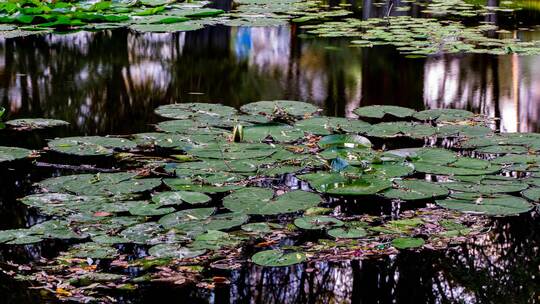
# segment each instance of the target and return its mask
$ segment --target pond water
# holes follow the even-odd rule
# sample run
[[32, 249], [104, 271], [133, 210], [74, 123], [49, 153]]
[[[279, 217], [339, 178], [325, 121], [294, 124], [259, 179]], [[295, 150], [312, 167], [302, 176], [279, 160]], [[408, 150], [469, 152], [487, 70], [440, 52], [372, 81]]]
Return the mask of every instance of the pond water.
[[[299, 38], [302, 31], [297, 25], [269, 27], [230, 27], [218, 25], [191, 32], [167, 33], [138, 33], [124, 29], [31, 36], [0, 40], [0, 104], [7, 109], [7, 119], [37, 117], [61, 119], [71, 123], [70, 127], [60, 133], [46, 133], [6, 136], [0, 140], [1, 144], [41, 148], [47, 139], [57, 136], [128, 134], [153, 130], [152, 124], [162, 120], [153, 113], [157, 106], [174, 103], [205, 102], [225, 104], [237, 108], [248, 103], [261, 100], [300, 100], [316, 104], [327, 116], [354, 117], [353, 109], [369, 105], [397, 105], [415, 109], [446, 108], [464, 109], [496, 119], [496, 125], [504, 132], [540, 132], [540, 56], [465, 54], [442, 54], [421, 58], [406, 58], [390, 45], [367, 48], [350, 47], [349, 39]], [[213, 290], [149, 288], [131, 295], [117, 297], [122, 302], [170, 301], [189, 298], [192, 303], [536, 303], [540, 301], [539, 215], [534, 212], [517, 217], [494, 219], [487, 234], [471, 243], [456, 245], [446, 250], [405, 251], [392, 256], [344, 262], [317, 262], [309, 267], [304, 264], [283, 268], [242, 267], [230, 273], [230, 285]], [[0, 192], [0, 228], [9, 229], [30, 226], [41, 219], [36, 213], [16, 208], [16, 200], [30, 192], [30, 183], [71, 170], [36, 166], [30, 169], [10, 171], [0, 177], [4, 184]], [[535, 1], [523, 1], [524, 10], [508, 15], [489, 16], [485, 19], [511, 29], [510, 35], [527, 40], [540, 39], [540, 13], [534, 9]], [[418, 17], [423, 14], [408, 2], [389, 1], [377, 6], [367, 0], [361, 3], [351, 2], [356, 16], [366, 18], [406, 14]], [[39, 294], [1, 274], [0, 279], [0, 296], [11, 302], [40, 302]], [[0, 260], [25, 260], [56, 254], [59, 244], [13, 249], [3, 248], [0, 252]], [[228, 1], [216, 1], [215, 7], [226, 9], [231, 5]], [[413, 7], [409, 12], [396, 11], [396, 7], [409, 6]]]

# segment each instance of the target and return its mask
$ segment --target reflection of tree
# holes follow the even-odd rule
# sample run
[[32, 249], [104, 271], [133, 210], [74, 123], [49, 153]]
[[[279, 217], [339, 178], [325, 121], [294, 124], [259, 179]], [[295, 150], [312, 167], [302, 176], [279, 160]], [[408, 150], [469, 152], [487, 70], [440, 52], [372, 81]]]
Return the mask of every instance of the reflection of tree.
[[473, 242], [445, 251], [404, 251], [394, 257], [339, 263], [315, 263], [310, 271], [302, 266], [285, 268], [263, 269], [256, 267], [239, 270], [236, 274], [232, 291], [234, 302], [275, 303], [468, 303], [524, 303], [536, 300], [540, 289], [538, 246], [540, 240], [535, 232], [538, 228], [537, 216], [531, 217], [523, 216], [518, 218], [496, 220], [489, 234], [479, 237]]

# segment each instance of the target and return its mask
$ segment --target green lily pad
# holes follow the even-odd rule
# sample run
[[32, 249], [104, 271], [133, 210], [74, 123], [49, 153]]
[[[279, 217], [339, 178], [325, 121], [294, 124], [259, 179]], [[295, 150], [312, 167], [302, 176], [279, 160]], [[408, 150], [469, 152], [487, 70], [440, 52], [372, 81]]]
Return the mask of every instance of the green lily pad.
[[318, 205], [321, 201], [320, 195], [313, 193], [297, 190], [288, 192], [273, 199], [273, 191], [268, 189], [258, 188], [245, 188], [239, 190], [224, 198], [223, 202], [223, 206], [231, 211], [257, 215], [274, 215], [283, 214], [301, 211]]
[[192, 248], [199, 249], [218, 250], [224, 248], [232, 248], [236, 247], [241, 243], [241, 239], [228, 233], [220, 231], [214, 230], [210, 230], [206, 232], [195, 237], [195, 241], [191, 245]]
[[25, 119], [18, 119], [6, 121], [5, 124], [11, 128], [19, 130], [32, 130], [48, 128], [70, 125], [67, 121], [53, 119], [35, 118], [27, 118]]
[[12, 147], [0, 146], [0, 163], [8, 162], [18, 160], [24, 159], [32, 155], [32, 151], [22, 148]]
[[341, 228], [336, 228], [330, 229], [327, 233], [331, 236], [335, 238], [352, 239], [361, 238], [366, 236], [367, 235], [367, 231], [363, 228], [359, 227], [339, 227]]
[[278, 142], [292, 142], [298, 140], [304, 136], [304, 132], [300, 130], [285, 124], [273, 123], [266, 124], [260, 124], [252, 126], [246, 127], [244, 129], [243, 137], [245, 141], [250, 141], [259, 142], [269, 137]]
[[201, 221], [208, 218], [216, 211], [215, 208], [197, 208], [193, 209], [188, 209], [169, 214], [162, 217], [158, 222], [161, 225], [165, 228], [168, 229], [186, 222], [193, 221]]
[[276, 116], [290, 115], [288, 116], [299, 117], [310, 116], [317, 112], [318, 108], [311, 104], [303, 102], [298, 101], [282, 100], [276, 100], [274, 101], [260, 101], [247, 104], [241, 107], [240, 110], [246, 113], [251, 114], [259, 114], [272, 117], [278, 115]]
[[381, 194], [388, 198], [395, 199], [399, 199], [407, 201], [427, 199], [446, 196], [449, 192], [448, 189], [440, 185], [424, 181], [414, 180], [398, 180], [394, 181], [396, 188], [386, 190]]
[[95, 136], [88, 136], [84, 137], [71, 137], [56, 139], [49, 142], [48, 147], [53, 151], [60, 153], [79, 156], [103, 156], [112, 155], [117, 150], [128, 150], [136, 147], [136, 143], [126, 139]]
[[378, 119], [382, 119], [386, 116], [398, 118], [404, 118], [411, 117], [417, 112], [408, 108], [398, 106], [376, 105], [372, 106], [366, 106], [355, 109], [354, 113], [361, 117], [374, 118]]
[[186, 191], [169, 191], [167, 192], [162, 192], [152, 196], [152, 201], [157, 204], [166, 206], [169, 205], [178, 205], [184, 202], [192, 205], [197, 204], [203, 204], [209, 202], [212, 198], [203, 193]]
[[310, 230], [330, 229], [336, 227], [340, 227], [344, 225], [343, 222], [335, 218], [328, 216], [304, 216], [294, 220], [294, 224], [301, 229]]
[[298, 129], [308, 133], [319, 135], [329, 135], [335, 132], [340, 132], [363, 133], [368, 131], [372, 126], [368, 123], [363, 121], [337, 117], [312, 117], [307, 119], [297, 121], [294, 126]]
[[473, 200], [452, 199], [438, 200], [435, 202], [440, 206], [444, 208], [455, 210], [462, 212], [495, 216], [503, 216], [514, 215], [530, 211], [534, 206], [524, 199], [507, 195], [502, 195], [494, 198], [484, 198], [480, 197]]
[[425, 243], [424, 239], [418, 238], [412, 238], [409, 237], [405, 238], [397, 238], [393, 240], [392, 241], [392, 246], [393, 246], [398, 249], [404, 249], [417, 248], [422, 247]]
[[443, 121], [447, 121], [451, 122], [456, 121], [462, 121], [470, 119], [474, 117], [474, 113], [465, 110], [455, 109], [432, 109], [428, 110], [424, 110], [414, 114], [414, 118], [426, 121], [431, 120], [435, 120], [439, 122]]
[[267, 157], [276, 152], [276, 149], [269, 145], [260, 143], [259, 144], [239, 143], [214, 143], [197, 146], [190, 150], [189, 154], [199, 158], [219, 159], [226, 160], [240, 160], [262, 158]]
[[106, 244], [102, 244], [90, 242], [87, 243], [83, 243], [75, 245], [69, 249], [69, 255], [80, 258], [105, 259], [114, 259], [118, 253], [116, 249]]
[[186, 247], [181, 246], [183, 245], [177, 244], [159, 244], [150, 248], [148, 252], [151, 256], [158, 258], [166, 258], [183, 259], [196, 257], [202, 255], [207, 251], [203, 250], [196, 250]]
[[345, 135], [339, 134], [337, 135], [329, 135], [325, 136], [319, 140], [319, 146], [322, 148], [336, 147], [355, 148], [371, 148], [371, 142], [367, 138], [357, 135]]
[[161, 180], [157, 178], [137, 178], [135, 173], [121, 172], [119, 173], [112, 173], [86, 174], [72, 175], [50, 178], [40, 182], [39, 185], [50, 192], [74, 193], [79, 195], [94, 196], [105, 196], [124, 195], [149, 191], [161, 185]]
[[176, 119], [191, 119], [201, 117], [208, 117], [218, 119], [222, 117], [228, 117], [236, 114], [238, 112], [234, 108], [227, 106], [219, 104], [209, 103], [180, 103], [178, 104], [173, 104], [165, 105], [158, 107], [155, 111], [156, 114], [160, 116], [165, 118]]
[[163, 215], [171, 213], [175, 211], [175, 209], [170, 207], [166, 208], [162, 207], [162, 205], [158, 204], [149, 203], [145, 202], [141, 202], [141, 203], [128, 209], [129, 213], [133, 215], [144, 216], [152, 216]]
[[379, 177], [360, 177], [360, 178], [350, 180], [346, 181], [347, 182], [327, 184], [319, 187], [323, 192], [328, 194], [335, 195], [353, 196], [372, 195], [392, 187], [392, 182], [389, 180], [383, 179]]
[[288, 252], [275, 249], [277, 250], [268, 250], [259, 252], [253, 255], [251, 259], [254, 263], [261, 266], [272, 267], [282, 267], [302, 263], [308, 259], [304, 253], [296, 252]]

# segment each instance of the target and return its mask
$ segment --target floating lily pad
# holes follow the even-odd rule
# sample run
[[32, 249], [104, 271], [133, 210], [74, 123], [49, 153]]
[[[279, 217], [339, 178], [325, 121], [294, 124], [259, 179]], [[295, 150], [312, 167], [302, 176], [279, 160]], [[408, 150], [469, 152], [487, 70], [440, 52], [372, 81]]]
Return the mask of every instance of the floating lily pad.
[[393, 182], [397, 188], [389, 189], [382, 193], [382, 195], [388, 198], [405, 200], [406, 201], [427, 199], [446, 196], [449, 192], [448, 189], [440, 185], [424, 181], [414, 180], [397, 180]]
[[23, 130], [32, 130], [48, 128], [69, 125], [69, 123], [65, 121], [61, 120], [52, 119], [36, 118], [27, 118], [25, 119], [18, 119], [6, 121], [5, 124], [10, 127], [14, 129]]
[[184, 202], [191, 204], [203, 204], [209, 202], [212, 198], [203, 193], [194, 192], [186, 191], [170, 191], [168, 192], [162, 192], [157, 194], [152, 197], [152, 201], [160, 205], [178, 205]]
[[186, 247], [181, 246], [183, 245], [177, 244], [159, 244], [150, 248], [148, 252], [151, 256], [158, 258], [169, 258], [180, 259], [191, 258], [196, 257], [202, 255], [207, 251], [203, 250], [196, 250]]
[[116, 249], [106, 244], [102, 244], [90, 242], [84, 243], [75, 245], [69, 250], [69, 254], [75, 257], [81, 258], [102, 259], [114, 259], [118, 253]]
[[8, 162], [18, 160], [24, 159], [32, 155], [32, 151], [25, 149], [21, 148], [13, 147], [0, 146], [0, 163]]
[[223, 206], [228, 209], [237, 212], [260, 215], [272, 215], [283, 214], [301, 211], [318, 205], [321, 201], [320, 195], [313, 193], [297, 190], [289, 192], [275, 198], [273, 198], [273, 191], [268, 189], [258, 188], [245, 188], [235, 192], [223, 199]]
[[192, 248], [199, 249], [218, 250], [224, 248], [232, 248], [238, 246], [242, 240], [240, 238], [228, 233], [220, 231], [215, 230], [211, 230], [197, 236], [196, 236], [195, 240], [191, 245]]
[[473, 200], [448, 199], [444, 200], [437, 200], [436, 203], [440, 206], [449, 209], [451, 209], [466, 213], [482, 214], [486, 215], [499, 216], [514, 215], [530, 211], [534, 206], [524, 199], [507, 195], [503, 196], [499, 196], [495, 198], [485, 198], [479, 197]]
[[335, 238], [353, 239], [365, 237], [367, 235], [367, 231], [364, 229], [360, 227], [339, 227], [341, 228], [336, 228], [330, 229], [327, 233], [331, 236]]
[[76, 175], [70, 175], [47, 179], [39, 183], [41, 187], [49, 191], [54, 192], [74, 193], [80, 195], [92, 196], [101, 195], [109, 196], [130, 194], [143, 192], [151, 190], [161, 185], [161, 180], [157, 178], [137, 178], [136, 174], [124, 172], [119, 173], [84, 174]]
[[201, 221], [208, 218], [215, 212], [215, 208], [197, 208], [193, 209], [188, 209], [180, 211], [166, 215], [157, 222], [165, 228], [168, 229], [180, 224], [191, 221]]
[[371, 127], [369, 123], [359, 120], [353, 120], [345, 118], [335, 117], [312, 117], [307, 119], [297, 121], [294, 126], [299, 129], [305, 132], [318, 135], [329, 135], [335, 132], [342, 132], [363, 133], [368, 131]]
[[273, 101], [261, 101], [250, 103], [245, 105], [240, 108], [243, 112], [251, 114], [259, 114], [267, 116], [278, 116], [289, 115], [295, 117], [299, 117], [310, 116], [317, 112], [318, 108], [311, 104], [303, 102], [298, 101], [282, 100], [277, 100]]
[[225, 106], [220, 104], [208, 103], [181, 103], [177, 104], [173, 104], [165, 105], [158, 107], [155, 111], [156, 114], [163, 117], [173, 119], [189, 119], [196, 118], [202, 116], [207, 116], [215, 118], [228, 117], [236, 114], [237, 111], [233, 107]]
[[339, 134], [337, 135], [329, 135], [324, 137], [320, 139], [319, 144], [321, 148], [337, 147], [354, 148], [371, 148], [371, 142], [367, 138], [357, 135], [345, 135]]
[[422, 247], [425, 243], [424, 239], [418, 238], [397, 238], [393, 240], [392, 241], [392, 246], [393, 246], [398, 249], [406, 249]]
[[226, 160], [239, 160], [260, 158], [267, 157], [276, 152], [276, 149], [269, 145], [260, 143], [261, 144], [235, 143], [215, 143], [193, 147], [188, 153], [199, 158], [219, 159]]
[[381, 119], [385, 118], [385, 116], [397, 118], [404, 118], [411, 117], [417, 112], [413, 110], [408, 108], [398, 106], [378, 105], [371, 106], [366, 106], [355, 109], [354, 113], [361, 117]]
[[103, 156], [112, 155], [115, 150], [128, 150], [136, 147], [136, 143], [126, 139], [95, 136], [87, 136], [85, 137], [71, 137], [56, 139], [49, 142], [48, 145], [49, 149], [56, 152], [65, 154], [81, 156]]
[[344, 225], [343, 222], [335, 218], [328, 216], [306, 216], [295, 219], [294, 224], [301, 229], [310, 230], [330, 229], [336, 227], [340, 227]]
[[320, 186], [319, 189], [328, 194], [335, 195], [353, 196], [372, 195], [392, 187], [392, 181], [381, 178], [373, 177], [360, 177], [360, 178], [349, 180], [345, 182], [328, 184]]
[[304, 132], [300, 130], [285, 124], [273, 123], [266, 124], [260, 124], [244, 128], [244, 137], [243, 137], [245, 141], [252, 141], [259, 142], [267, 138], [271, 138], [277, 142], [291, 142], [299, 139], [304, 136]]
[[297, 252], [289, 252], [275, 249], [277, 250], [268, 250], [259, 252], [253, 255], [251, 259], [254, 263], [261, 266], [272, 267], [281, 267], [288, 266], [301, 263], [307, 260], [307, 256], [303, 253]]
[[470, 119], [474, 117], [474, 113], [465, 110], [455, 109], [432, 109], [419, 112], [414, 115], [414, 118], [421, 120], [426, 120], [447, 121], [461, 121]]

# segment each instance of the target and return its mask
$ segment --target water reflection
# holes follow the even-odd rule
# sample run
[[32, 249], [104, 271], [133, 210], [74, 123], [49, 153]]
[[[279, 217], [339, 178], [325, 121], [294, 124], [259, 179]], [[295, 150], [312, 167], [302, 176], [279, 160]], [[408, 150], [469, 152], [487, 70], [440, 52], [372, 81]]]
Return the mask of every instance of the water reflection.
[[240, 270], [235, 274], [231, 294], [231, 302], [236, 303], [536, 303], [540, 294], [538, 244], [540, 240], [534, 231], [539, 228], [537, 215], [528, 215], [517, 218], [500, 220], [493, 223], [492, 231], [485, 237], [478, 238], [472, 243], [455, 247], [447, 251], [402, 252], [393, 257], [338, 263], [316, 263], [308, 268], [300, 266], [286, 268], [264, 269], [255, 266]]
[[[3, 105], [10, 111], [10, 117], [44, 116], [65, 119], [74, 124], [76, 133], [91, 134], [127, 133], [149, 129], [148, 124], [155, 121], [152, 111], [157, 105], [175, 102], [221, 102], [235, 106], [262, 99], [298, 99], [312, 102], [324, 108], [329, 115], [352, 116], [352, 110], [359, 105], [382, 104], [395, 104], [417, 108], [452, 107], [470, 109], [500, 118], [503, 131], [538, 131], [540, 72], [534, 68], [540, 64], [540, 56], [522, 56], [447, 55], [422, 59], [406, 59], [390, 47], [363, 49], [349, 47], [346, 40], [299, 39], [297, 27], [247, 28], [230, 28], [219, 26], [195, 32], [168, 34], [137, 34], [122, 30], [28, 37], [0, 41], [0, 91]], [[525, 32], [526, 38], [540, 38], [540, 32]]]

